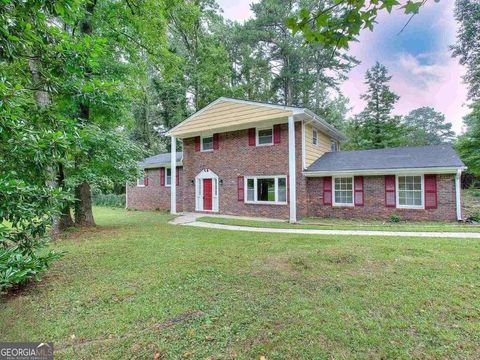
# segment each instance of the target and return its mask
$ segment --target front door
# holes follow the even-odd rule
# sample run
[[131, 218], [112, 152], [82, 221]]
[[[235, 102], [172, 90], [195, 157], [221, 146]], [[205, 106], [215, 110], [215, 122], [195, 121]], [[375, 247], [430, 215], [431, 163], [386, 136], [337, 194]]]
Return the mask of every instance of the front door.
[[212, 179], [203, 179], [203, 210], [212, 210]]

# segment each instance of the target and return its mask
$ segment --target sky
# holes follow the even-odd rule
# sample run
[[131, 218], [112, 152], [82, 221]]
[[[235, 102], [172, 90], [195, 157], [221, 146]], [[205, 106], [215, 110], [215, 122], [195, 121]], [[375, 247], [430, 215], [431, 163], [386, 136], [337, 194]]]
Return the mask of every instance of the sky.
[[[360, 112], [366, 104], [359, 98], [366, 88], [364, 82], [365, 72], [378, 61], [386, 65], [392, 78], [390, 82], [391, 89], [401, 97], [395, 107], [394, 114], [403, 115], [414, 109], [424, 106], [430, 106], [445, 114], [447, 121], [452, 123], [455, 131], [460, 134], [463, 129], [462, 117], [468, 112], [466, 105], [467, 90], [461, 79], [465, 70], [451, 54], [449, 46], [455, 44], [456, 24], [454, 17], [454, 0], [443, 0], [438, 3], [430, 0], [400, 34], [400, 31], [409, 19], [399, 10], [394, 10], [391, 14], [385, 13], [380, 16], [373, 32], [365, 30], [360, 34], [359, 42], [351, 45], [349, 53], [357, 58], [361, 63], [349, 72], [349, 79], [342, 84], [341, 90], [350, 100], [353, 114]], [[254, 16], [249, 7], [253, 0], [217, 0], [224, 13], [224, 17], [232, 20], [243, 21]]]

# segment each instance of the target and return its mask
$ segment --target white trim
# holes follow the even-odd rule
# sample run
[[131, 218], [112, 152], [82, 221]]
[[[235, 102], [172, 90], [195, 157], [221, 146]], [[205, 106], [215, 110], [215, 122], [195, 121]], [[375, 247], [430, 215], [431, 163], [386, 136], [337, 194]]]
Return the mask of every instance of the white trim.
[[288, 116], [288, 143], [289, 165], [289, 200], [290, 202], [289, 221], [294, 224], [297, 220], [296, 211], [296, 160], [295, 137], [295, 122], [293, 116]]
[[[171, 139], [171, 165], [170, 163], [171, 171], [171, 187], [170, 185], [171, 191], [170, 197], [171, 199], [171, 214], [177, 214], [176, 203], [176, 149], [176, 137], [172, 136]], [[165, 184], [166, 182], [166, 171], [165, 169]]]
[[[146, 166], [143, 166], [144, 169], [155, 169], [165, 167], [169, 167], [171, 166], [171, 162], [166, 162], [168, 163], [158, 163], [150, 164]], [[176, 164], [177, 168], [178, 166], [182, 167], [183, 166], [182, 162], [177, 162]]]
[[[396, 195], [395, 193], [396, 199], [396, 208], [403, 209], [424, 209], [425, 207], [425, 202], [424, 200], [425, 196], [424, 179], [424, 175], [422, 174], [404, 174], [398, 175], [399, 174], [395, 175], [395, 177], [396, 181], [395, 188]], [[413, 176], [420, 177], [421, 179], [421, 205], [400, 205], [399, 202], [399, 183], [398, 179], [400, 175], [402, 177]]]
[[461, 221], [462, 219], [461, 197], [461, 176], [462, 170], [458, 169], [456, 174], [455, 177], [455, 192], [456, 212], [456, 216], [458, 221]]
[[[332, 177], [332, 204], [333, 206], [342, 207], [353, 207], [355, 206], [355, 202], [354, 181], [354, 176], [334, 176], [336, 177]], [[344, 178], [348, 178], [352, 180], [352, 191], [351, 189], [352, 195], [352, 203], [337, 203], [335, 200], [335, 190], [336, 192], [335, 185], [335, 180], [338, 179], [342, 179]]]
[[[214, 143], [213, 145], [213, 134], [211, 135], [202, 135], [200, 138], [200, 151], [203, 152], [213, 152], [214, 148], [213, 150]], [[203, 147], [203, 140], [206, 138], [212, 138], [212, 148], [210, 149], [205, 150]]]
[[[285, 175], [262, 175], [260, 176], [244, 176], [244, 203], [249, 204], [257, 204], [280, 205], [285, 205], [288, 203], [287, 198], [283, 201], [278, 201], [279, 194], [278, 179], [285, 179], [286, 197], [288, 193], [287, 176]], [[275, 201], [261, 201], [257, 200], [258, 193], [257, 192], [257, 184], [259, 179], [274, 179]], [[248, 180], [254, 180], [254, 200], [249, 202], [248, 198]]]
[[[219, 198], [220, 194], [219, 183], [219, 178], [214, 172], [209, 169], [203, 169], [195, 178], [195, 210], [198, 211], [219, 212]], [[212, 210], [205, 210], [203, 207], [203, 179], [212, 179]]]
[[[266, 127], [257, 127], [255, 128], [256, 134], [256, 146], [258, 147], [265, 146], [269, 146], [274, 145], [274, 127], [272, 126], [268, 126]], [[259, 141], [259, 131], [261, 131], [262, 130], [270, 130], [272, 131], [272, 135], [271, 136], [272, 140], [271, 143], [260, 144]]]
[[354, 170], [332, 171], [306, 171], [302, 174], [307, 177], [317, 177], [334, 176], [353, 175], [362, 176], [389, 175], [404, 174], [408, 175], [439, 174], [455, 174], [458, 170], [462, 170], [466, 168], [448, 167], [432, 167], [430, 168], [416, 168], [394, 169]]

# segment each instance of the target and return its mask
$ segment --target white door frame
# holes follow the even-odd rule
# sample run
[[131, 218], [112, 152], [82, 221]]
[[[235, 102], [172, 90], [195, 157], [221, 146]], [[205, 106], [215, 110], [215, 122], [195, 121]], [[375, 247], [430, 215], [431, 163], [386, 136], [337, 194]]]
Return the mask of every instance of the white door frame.
[[[195, 211], [206, 211], [219, 212], [219, 178], [214, 172], [209, 169], [204, 169], [196, 176], [195, 181]], [[203, 205], [203, 179], [212, 179], [212, 210], [204, 210]]]

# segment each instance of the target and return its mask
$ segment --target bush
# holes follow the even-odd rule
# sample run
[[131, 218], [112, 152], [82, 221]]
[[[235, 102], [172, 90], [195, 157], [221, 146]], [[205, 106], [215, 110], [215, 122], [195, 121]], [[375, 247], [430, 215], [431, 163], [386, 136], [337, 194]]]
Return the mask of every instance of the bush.
[[46, 271], [52, 261], [60, 258], [63, 254], [52, 251], [45, 251], [42, 244], [34, 251], [26, 254], [17, 246], [2, 248], [0, 248], [0, 293], [4, 293], [7, 289], [17, 285], [23, 285], [28, 281], [32, 279], [39, 279], [39, 274]]
[[126, 201], [126, 199], [125, 194], [106, 194], [98, 193], [100, 194], [95, 194], [93, 197], [93, 204], [96, 206], [121, 207], [125, 207]]
[[392, 214], [389, 218], [389, 222], [392, 223], [399, 223], [400, 221], [400, 217], [398, 215], [394, 214]]

